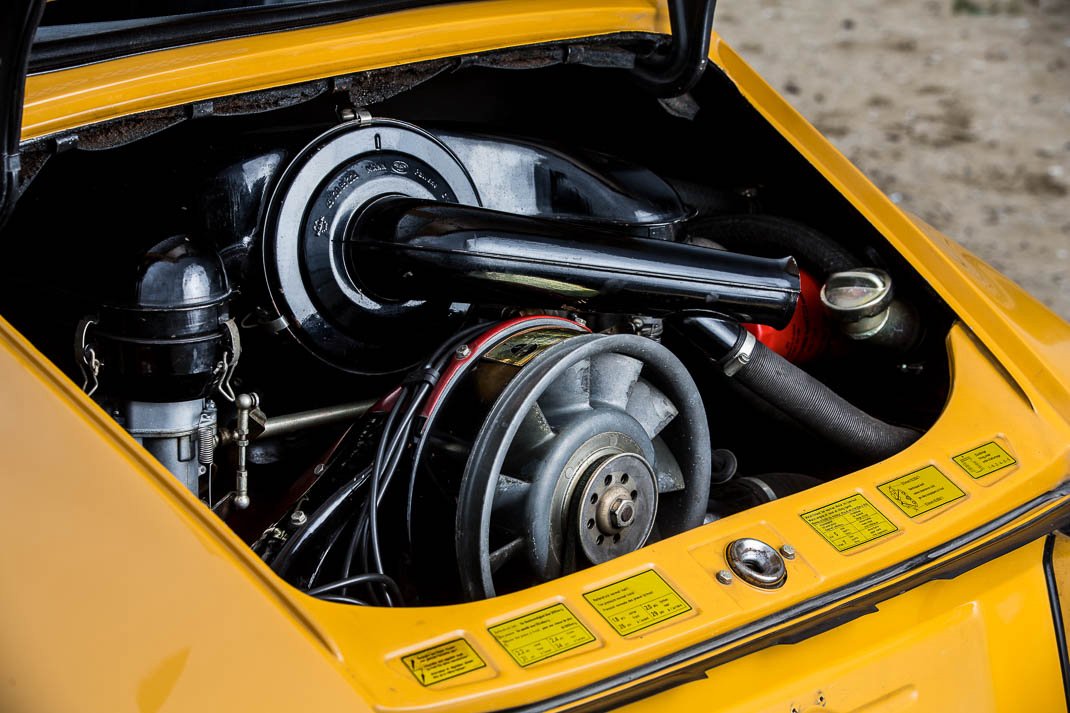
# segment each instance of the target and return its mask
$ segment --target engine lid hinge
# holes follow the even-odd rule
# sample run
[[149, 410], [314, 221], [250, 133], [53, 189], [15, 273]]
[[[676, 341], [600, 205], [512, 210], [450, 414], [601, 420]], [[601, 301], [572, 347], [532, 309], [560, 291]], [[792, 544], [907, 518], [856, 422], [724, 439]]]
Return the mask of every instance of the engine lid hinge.
[[666, 50], [638, 58], [633, 73], [638, 82], [648, 90], [660, 97], [676, 97], [687, 93], [700, 79], [707, 64], [716, 0], [667, 0], [671, 30], [671, 40]]
[[26, 72], [30, 50], [36, 29], [44, 12], [45, 0], [8, 0], [0, 10], [0, 94], [4, 102], [0, 109], [0, 228], [4, 225], [13, 208], [19, 192], [21, 162], [19, 157]]

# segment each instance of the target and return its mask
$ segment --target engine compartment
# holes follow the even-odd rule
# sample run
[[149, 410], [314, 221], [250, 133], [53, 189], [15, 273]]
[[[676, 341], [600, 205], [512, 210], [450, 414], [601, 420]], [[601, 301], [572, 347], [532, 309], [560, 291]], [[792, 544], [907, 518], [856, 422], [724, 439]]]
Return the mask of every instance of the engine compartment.
[[447, 72], [417, 67], [355, 78], [368, 100], [354, 106], [351, 90], [278, 96], [272, 106], [216, 113], [157, 132], [115, 125], [62, 154], [42, 146], [42, 164], [8, 227], [0, 312], [73, 378], [83, 379], [94, 398], [287, 581], [317, 596], [351, 604], [428, 605], [484, 598], [546, 581], [864, 467], [905, 447], [936, 420], [949, 389], [944, 340], [952, 314], [873, 228], [754, 112], [723, 77], [711, 70], [687, 99], [658, 102], [605, 68], [566, 65], [514, 55], [499, 60], [462, 62]]

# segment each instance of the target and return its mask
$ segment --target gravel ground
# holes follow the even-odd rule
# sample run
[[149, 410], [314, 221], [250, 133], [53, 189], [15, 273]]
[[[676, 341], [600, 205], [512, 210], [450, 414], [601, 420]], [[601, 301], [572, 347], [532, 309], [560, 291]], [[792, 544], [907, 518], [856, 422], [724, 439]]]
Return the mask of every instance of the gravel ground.
[[956, 239], [1016, 281], [1066, 319], [1070, 315], [1070, 0], [855, 0], [835, 4], [826, 0], [721, 0], [715, 24], [721, 35], [896, 202]]

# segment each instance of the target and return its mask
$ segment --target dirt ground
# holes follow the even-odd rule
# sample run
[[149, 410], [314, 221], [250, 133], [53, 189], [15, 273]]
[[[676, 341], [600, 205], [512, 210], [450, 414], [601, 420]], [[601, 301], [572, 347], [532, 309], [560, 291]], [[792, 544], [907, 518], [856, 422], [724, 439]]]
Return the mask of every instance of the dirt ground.
[[721, 0], [717, 8], [716, 28], [753, 66], [898, 203], [956, 239], [1016, 281], [1065, 318], [1070, 315], [1070, 0]]

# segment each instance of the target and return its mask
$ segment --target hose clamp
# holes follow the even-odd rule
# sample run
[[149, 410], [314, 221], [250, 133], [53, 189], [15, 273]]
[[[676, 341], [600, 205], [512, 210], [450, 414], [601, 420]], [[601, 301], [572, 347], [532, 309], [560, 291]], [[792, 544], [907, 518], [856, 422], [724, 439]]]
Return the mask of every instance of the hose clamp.
[[722, 368], [725, 375], [729, 377], [733, 377], [741, 370], [750, 363], [751, 357], [757, 343], [755, 336], [748, 331], [744, 330], [744, 339], [742, 344], [724, 362]]
[[765, 481], [753, 476], [745, 476], [737, 479], [737, 482], [741, 481], [745, 481], [752, 484], [768, 498], [767, 502], [771, 502], [779, 499], [776, 493]]

